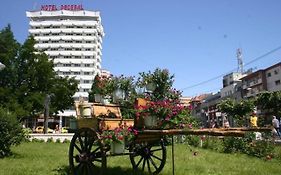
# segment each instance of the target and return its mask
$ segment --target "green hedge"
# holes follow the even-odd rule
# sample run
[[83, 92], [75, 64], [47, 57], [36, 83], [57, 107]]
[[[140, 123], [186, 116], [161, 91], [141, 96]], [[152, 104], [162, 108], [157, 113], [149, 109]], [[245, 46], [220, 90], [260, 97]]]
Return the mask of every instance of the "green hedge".
[[16, 116], [6, 110], [2, 108], [0, 108], [0, 158], [10, 155], [11, 153], [10, 147], [13, 145], [16, 145], [20, 143], [24, 138], [20, 124], [17, 119]]

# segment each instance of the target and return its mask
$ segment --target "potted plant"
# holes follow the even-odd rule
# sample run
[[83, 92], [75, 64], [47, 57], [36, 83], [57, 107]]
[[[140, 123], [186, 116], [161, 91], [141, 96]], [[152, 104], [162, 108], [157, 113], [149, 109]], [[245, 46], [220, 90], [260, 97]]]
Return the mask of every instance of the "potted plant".
[[180, 104], [178, 100], [166, 99], [165, 100], [153, 101], [149, 101], [143, 106], [138, 106], [136, 116], [139, 117], [143, 117], [144, 123], [144, 127], [148, 129], [166, 129], [177, 128], [181, 128], [185, 125], [190, 124], [190, 109]]
[[113, 90], [113, 101], [116, 102], [121, 101], [119, 100], [127, 99], [129, 94], [134, 88], [134, 81], [133, 83], [134, 78], [130, 76], [131, 77], [126, 77], [123, 75], [122, 75], [118, 77], [114, 77], [111, 79]]
[[131, 126], [129, 127], [125, 125], [120, 125], [120, 126], [116, 128], [113, 130], [104, 130], [102, 133], [102, 138], [107, 145], [110, 145], [110, 152], [113, 154], [120, 154], [124, 152], [126, 143], [132, 141], [137, 134], [137, 131]]

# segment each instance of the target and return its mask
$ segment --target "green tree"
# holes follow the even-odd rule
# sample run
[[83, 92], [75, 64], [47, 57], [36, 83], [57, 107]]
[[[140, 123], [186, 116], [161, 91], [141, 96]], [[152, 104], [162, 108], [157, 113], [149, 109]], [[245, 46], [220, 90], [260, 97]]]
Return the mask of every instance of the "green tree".
[[235, 124], [238, 126], [242, 126], [246, 124], [248, 119], [248, 114], [254, 111], [255, 105], [253, 100], [242, 100], [238, 102], [232, 99], [228, 99], [221, 101], [218, 105], [218, 109], [222, 112], [227, 114], [228, 116], [232, 116], [235, 121]]
[[[16, 53], [11, 54], [10, 52], [0, 55], [0, 61], [6, 65], [5, 69], [1, 71], [0, 84], [1, 82], [0, 95], [0, 99], [1, 105], [16, 113], [19, 118], [33, 116], [44, 111], [44, 100], [47, 94], [51, 95], [51, 100], [50, 113], [56, 113], [68, 108], [73, 105], [73, 101], [72, 97], [77, 90], [77, 82], [72, 78], [64, 78], [57, 76], [53, 68], [54, 66], [52, 61], [49, 61], [47, 55], [38, 51], [34, 47], [35, 41], [33, 37], [29, 37], [24, 44], [16, 49], [9, 48]], [[0, 40], [5, 44], [7, 39], [7, 43], [15, 42], [13, 47], [18, 46], [12, 36], [12, 33], [9, 27], [0, 32]], [[12, 79], [9, 79], [9, 75], [12, 75]], [[3, 47], [9, 47], [4, 45]], [[9, 37], [4, 37], [8, 35]]]
[[256, 99], [256, 105], [263, 110], [269, 113], [274, 115], [279, 116], [281, 115], [281, 91], [276, 91], [274, 92], [264, 92], [259, 94]]

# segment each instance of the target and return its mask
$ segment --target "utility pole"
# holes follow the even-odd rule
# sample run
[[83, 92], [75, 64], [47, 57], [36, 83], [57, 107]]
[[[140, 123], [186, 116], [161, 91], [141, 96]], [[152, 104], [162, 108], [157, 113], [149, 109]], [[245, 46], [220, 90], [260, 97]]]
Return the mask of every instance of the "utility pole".
[[243, 74], [243, 65], [242, 54], [242, 50], [243, 49], [239, 48], [237, 50], [237, 56], [238, 64], [238, 68], [237, 72], [241, 72], [239, 73]]
[[50, 97], [50, 96], [48, 93], [45, 98], [44, 105], [44, 134], [47, 134], [48, 132], [48, 125], [49, 111]]

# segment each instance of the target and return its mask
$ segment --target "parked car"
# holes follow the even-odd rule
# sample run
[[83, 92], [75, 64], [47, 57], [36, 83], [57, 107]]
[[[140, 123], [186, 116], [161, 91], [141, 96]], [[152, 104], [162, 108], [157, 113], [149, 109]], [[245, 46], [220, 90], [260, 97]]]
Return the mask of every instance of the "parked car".
[[61, 133], [68, 133], [68, 127], [62, 127], [61, 129]]
[[[35, 128], [35, 132], [38, 133], [44, 133], [44, 127], [42, 126], [38, 126]], [[55, 131], [52, 129], [48, 128], [48, 133], [52, 133]]]

